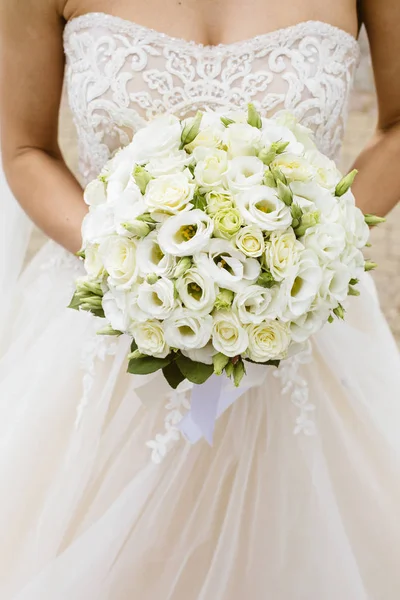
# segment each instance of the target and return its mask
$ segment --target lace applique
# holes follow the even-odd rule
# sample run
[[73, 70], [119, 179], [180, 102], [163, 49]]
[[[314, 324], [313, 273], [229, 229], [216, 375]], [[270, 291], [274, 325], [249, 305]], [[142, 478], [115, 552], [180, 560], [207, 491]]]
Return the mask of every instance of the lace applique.
[[178, 428], [178, 425], [186, 413], [190, 408], [190, 403], [189, 394], [193, 386], [188, 382], [183, 382], [176, 390], [172, 390], [167, 396], [168, 402], [165, 407], [168, 412], [164, 419], [165, 433], [157, 434], [154, 439], [145, 444], [152, 450], [151, 458], [153, 463], [160, 464], [173, 444], [182, 438], [182, 434]]
[[306, 349], [289, 359], [282, 361], [278, 369], [274, 372], [274, 376], [281, 381], [283, 395], [288, 395], [292, 403], [299, 411], [299, 415], [296, 419], [296, 424], [294, 430], [295, 435], [302, 433], [309, 436], [315, 435], [316, 431], [315, 422], [311, 417], [316, 407], [309, 400], [309, 392], [308, 383], [306, 379], [302, 377], [300, 370], [301, 366], [312, 361], [312, 351], [311, 342], [308, 342]]
[[49, 241], [46, 246], [51, 249], [51, 254], [50, 258], [43, 263], [40, 267], [41, 271], [46, 271], [52, 269], [60, 270], [65, 269], [72, 270], [78, 272], [82, 270], [82, 264], [80, 260], [61, 246], [55, 242]]
[[215, 46], [205, 46], [166, 35], [117, 17], [100, 13], [91, 13], [72, 20], [65, 28], [66, 75], [70, 103], [79, 135], [80, 151], [80, 169], [84, 180], [88, 181], [98, 173], [116, 149], [127, 144], [135, 131], [156, 115], [169, 110], [181, 118], [199, 109], [237, 109], [252, 101], [263, 114], [270, 115], [279, 109], [289, 109], [307, 126], [314, 130], [318, 147], [323, 152], [334, 158], [340, 149], [353, 75], [359, 56], [359, 47], [354, 37], [344, 31], [326, 23], [311, 21], [262, 35], [237, 43]]
[[[116, 343], [105, 336], [95, 334], [91, 335], [82, 348], [80, 363], [84, 373], [83, 378], [83, 393], [79, 404], [77, 410], [75, 425], [75, 429], [78, 429], [81, 423], [84, 411], [90, 399], [90, 395], [95, 381], [96, 364], [98, 360], [103, 361], [109, 356], [115, 355], [117, 347]], [[93, 317], [94, 329], [96, 333], [99, 328], [99, 324], [97, 319]]]

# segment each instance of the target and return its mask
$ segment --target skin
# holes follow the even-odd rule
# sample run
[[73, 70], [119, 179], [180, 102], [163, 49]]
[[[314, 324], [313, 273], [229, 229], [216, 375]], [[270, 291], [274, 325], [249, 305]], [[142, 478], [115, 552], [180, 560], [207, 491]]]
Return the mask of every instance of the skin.
[[[311, 0], [300, 2], [292, 0], [284, 4], [262, 0], [168, 0], [168, 11], [163, 0], [148, 0], [144, 2], [125, 0], [111, 3], [105, 0], [0, 0], [0, 124], [4, 168], [11, 188], [24, 209], [35, 223], [49, 236], [72, 252], [78, 251], [81, 244], [80, 227], [87, 209], [83, 201], [81, 188], [64, 163], [58, 145], [58, 115], [64, 68], [62, 34], [65, 21], [88, 12], [104, 12], [113, 14], [175, 36], [206, 44], [230, 43], [310, 19], [329, 22], [356, 36], [359, 27], [356, 0], [337, 0], [333, 3]], [[385, 215], [400, 199], [400, 169], [396, 168], [400, 160], [400, 45], [400, 3], [396, 0], [366, 0], [359, 6], [361, 19], [365, 22], [370, 40], [378, 96], [379, 112], [376, 135], [354, 164], [360, 170], [353, 189], [363, 212]]]

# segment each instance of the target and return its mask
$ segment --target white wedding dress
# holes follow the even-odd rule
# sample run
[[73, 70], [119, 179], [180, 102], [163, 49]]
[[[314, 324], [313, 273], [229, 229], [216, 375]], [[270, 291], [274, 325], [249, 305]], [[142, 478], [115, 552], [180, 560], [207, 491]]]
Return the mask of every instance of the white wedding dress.
[[[366, 276], [361, 297], [350, 300], [345, 321], [325, 326], [305, 352], [268, 371], [266, 382], [242, 396], [218, 421], [213, 448], [202, 441], [191, 447], [175, 427], [188, 408], [188, 389], [172, 392], [159, 376], [144, 378], [126, 375], [128, 340], [95, 336], [100, 324], [93, 316], [66, 309], [81, 263], [52, 242], [44, 247], [21, 276], [2, 342], [0, 371], [0, 600], [399, 600], [400, 594], [400, 357], [379, 307], [371, 279]], [[287, 107], [314, 131], [320, 149], [334, 158], [340, 150], [349, 93], [359, 52], [356, 40], [346, 32], [321, 22], [308, 22], [237, 43], [210, 47], [175, 39], [110, 15], [90, 14], [70, 21], [65, 30], [69, 98], [78, 130], [81, 154], [80, 177], [83, 184], [95, 176], [116, 147], [129, 142], [133, 132], [159, 112], [172, 111], [181, 117], [199, 109], [241, 107], [251, 100], [264, 115]]]

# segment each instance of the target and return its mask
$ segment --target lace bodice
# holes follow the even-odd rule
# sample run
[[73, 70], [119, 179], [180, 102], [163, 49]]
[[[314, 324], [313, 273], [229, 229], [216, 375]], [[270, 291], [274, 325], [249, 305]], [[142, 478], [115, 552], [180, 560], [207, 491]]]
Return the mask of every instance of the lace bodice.
[[313, 129], [320, 149], [332, 157], [336, 157], [341, 145], [346, 117], [349, 93], [359, 53], [357, 41], [349, 33], [325, 23], [310, 21], [232, 44], [208, 46], [171, 37], [123, 19], [101, 13], [90, 13], [70, 21], [65, 28], [65, 48], [67, 59], [67, 82], [69, 98], [79, 136], [81, 178], [87, 182], [99, 172], [114, 150], [129, 142], [134, 132], [155, 115], [169, 110], [182, 117], [200, 109], [237, 109], [252, 101], [264, 116], [281, 109], [289, 109], [306, 125]]

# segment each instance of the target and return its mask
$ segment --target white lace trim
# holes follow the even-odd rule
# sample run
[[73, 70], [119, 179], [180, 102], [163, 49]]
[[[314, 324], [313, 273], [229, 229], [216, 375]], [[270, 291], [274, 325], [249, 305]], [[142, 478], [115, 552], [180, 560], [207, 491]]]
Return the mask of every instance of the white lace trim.
[[299, 414], [295, 421], [294, 434], [297, 435], [301, 433], [310, 436], [315, 435], [316, 431], [315, 421], [311, 417], [316, 408], [309, 400], [309, 388], [307, 380], [301, 374], [300, 369], [302, 365], [312, 362], [312, 348], [310, 340], [305, 350], [289, 359], [282, 361], [278, 369], [274, 373], [274, 377], [278, 378], [281, 382], [283, 395], [289, 395], [290, 400], [298, 410]]
[[167, 396], [168, 401], [165, 406], [167, 413], [164, 419], [164, 423], [165, 433], [157, 434], [154, 439], [147, 442], [146, 445], [152, 450], [151, 457], [153, 463], [160, 464], [165, 457], [172, 446], [175, 443], [183, 437], [178, 426], [184, 416], [190, 409], [190, 393], [193, 385], [188, 382], [183, 382], [176, 390], [172, 390]]

